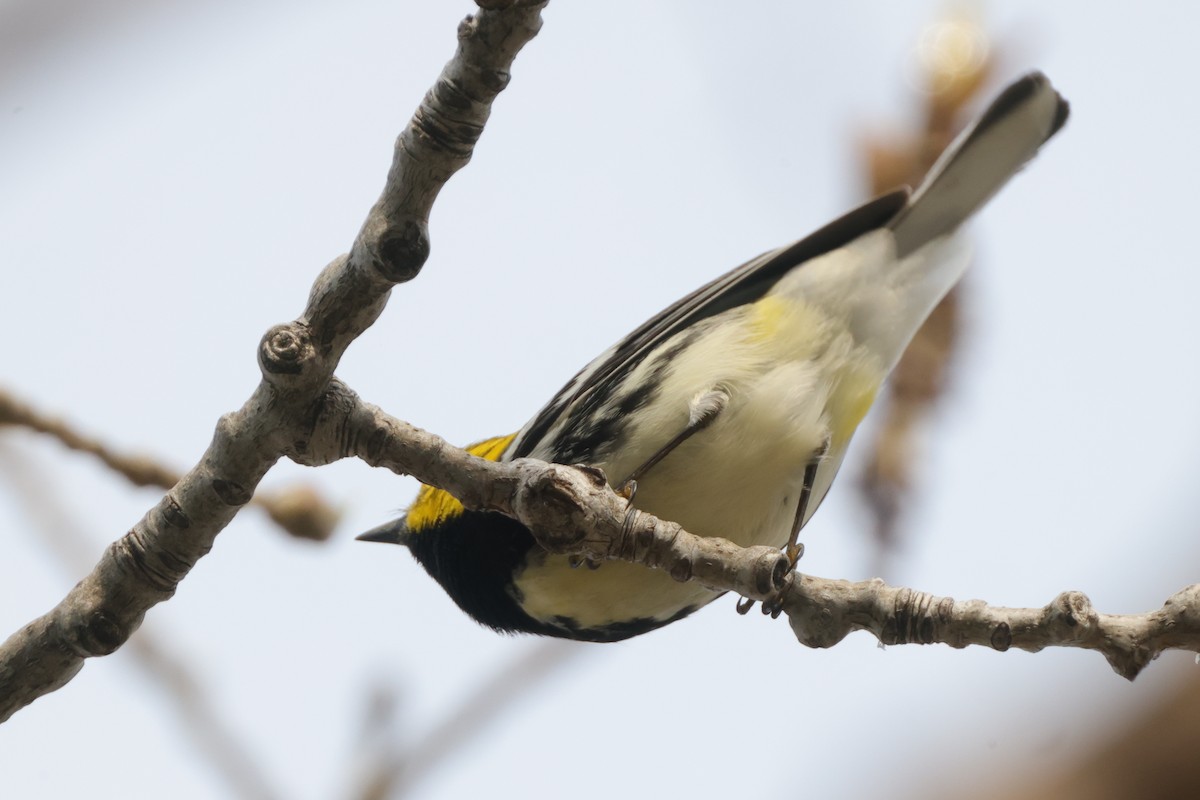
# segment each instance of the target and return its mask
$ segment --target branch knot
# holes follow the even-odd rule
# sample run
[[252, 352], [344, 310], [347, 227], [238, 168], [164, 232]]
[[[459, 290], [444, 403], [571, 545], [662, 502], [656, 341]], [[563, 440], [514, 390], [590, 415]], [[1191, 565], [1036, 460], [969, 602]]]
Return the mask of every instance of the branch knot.
[[[392, 218], [381, 229], [370, 248], [374, 257], [370, 260], [378, 272], [386, 279], [394, 284], [406, 282], [416, 277], [429, 257], [431, 248], [427, 222], [423, 219], [410, 218]], [[420, 109], [414, 121], [420, 117]]]
[[279, 383], [282, 377], [302, 374], [316, 355], [308, 328], [301, 322], [293, 322], [275, 325], [264, 334], [259, 347], [259, 364], [265, 380], [274, 383]]
[[597, 491], [593, 474], [568, 466], [550, 464], [534, 473], [528, 482], [518, 486], [512, 505], [517, 514], [526, 524], [542, 547], [551, 553], [576, 553], [585, 539], [588, 525], [584, 511], [589, 505], [588, 495]]

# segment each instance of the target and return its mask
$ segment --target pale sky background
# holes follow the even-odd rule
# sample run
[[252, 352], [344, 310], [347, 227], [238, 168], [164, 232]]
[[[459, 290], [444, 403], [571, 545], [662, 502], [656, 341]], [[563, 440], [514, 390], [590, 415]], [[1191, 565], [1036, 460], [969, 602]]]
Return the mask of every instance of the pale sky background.
[[[455, 27], [470, 2], [94, 2], [0, 1], [0, 383], [116, 445], [187, 467], [200, 455], [220, 414], [240, 406], [258, 380], [254, 348], [269, 325], [296, 317], [317, 271], [348, 246], [383, 182], [394, 138], [455, 47]], [[807, 234], [864, 197], [858, 142], [864, 131], [914, 123], [914, 43], [944, 3], [557, 2], [518, 61], [471, 164], [444, 190], [431, 219], [433, 254], [419, 280], [397, 289], [383, 318], [351, 349], [338, 374], [371, 402], [461, 444], [516, 429], [583, 363], [663, 305], [754, 254]], [[913, 537], [884, 577], [894, 583], [1000, 605], [1040, 606], [1064, 589], [1083, 589], [1103, 612], [1145, 612], [1200, 576], [1196, 532], [1200, 429], [1200, 276], [1195, 265], [1200, 5], [1020, 2], [981, 6], [1004, 56], [999, 79], [1042, 68], [1073, 104], [1070, 125], [974, 224], [979, 259], [967, 286], [968, 329], [951, 397], [930, 427], [918, 501], [905, 521]], [[682, 623], [622, 645], [564, 645], [571, 657], [412, 788], [414, 796], [901, 798], [1048, 770], [1103, 735], [1109, 719], [1150, 706], [1175, 682], [1200, 679], [1191, 655], [1171, 653], [1130, 686], [1092, 652], [1007, 653], [878, 645], [863, 633], [826, 652], [800, 648], [784, 623], [736, 615], [728, 597]], [[294, 543], [248, 510], [143, 628], [193, 669], [203, 692], [280, 798], [350, 797], [367, 746], [359, 738], [370, 688], [386, 685], [401, 696], [399, 730], [369, 747], [417, 744], [494, 674], [545, 646], [534, 638], [503, 638], [471, 624], [402, 550], [351, 541], [410, 501], [415, 482], [349, 463], [314, 471], [283, 463], [264, 485], [311, 481], [347, 511], [332, 543]], [[0, 772], [6, 797], [226, 798], [231, 790], [198, 753], [161, 687], [124, 651], [89, 663], [74, 681], [0, 725]], [[4, 433], [0, 494], [0, 634], [7, 635], [52, 606], [84, 573], [55, 554], [11, 478], [44, 486], [90, 562], [159, 498], [33, 435]], [[805, 572], [856, 579], [870, 577], [869, 523], [844, 479], [806, 531]]]

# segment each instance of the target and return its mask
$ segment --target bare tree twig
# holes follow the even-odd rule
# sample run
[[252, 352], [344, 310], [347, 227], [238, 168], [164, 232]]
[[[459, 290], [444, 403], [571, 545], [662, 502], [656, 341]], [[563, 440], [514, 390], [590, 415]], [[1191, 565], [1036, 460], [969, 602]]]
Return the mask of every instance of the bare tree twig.
[[1130, 680], [1163, 651], [1177, 648], [1200, 653], [1200, 584], [1189, 586], [1170, 597], [1161, 609], [1143, 614], [1119, 615], [1097, 613], [1084, 593], [1065, 591], [1040, 610], [992, 607], [979, 600], [960, 601], [884, 584], [880, 579], [855, 583], [787, 573], [786, 556], [769, 547], [741, 548], [726, 540], [692, 535], [678, 526], [632, 508], [594, 468], [563, 466], [521, 459], [510, 462], [489, 462], [452, 447], [438, 437], [390, 417], [371, 405], [357, 404], [336, 427], [365, 462], [404, 473], [447, 490], [469, 508], [500, 511], [521, 521], [532, 531], [539, 544], [550, 552], [581, 555], [595, 561], [619, 559], [666, 571], [677, 580], [695, 580], [711, 588], [763, 601], [778, 591], [784, 592], [784, 611], [798, 640], [807, 647], [831, 647], [854, 630], [868, 631], [885, 644], [946, 644], [958, 648], [976, 644], [1000, 651], [1015, 649], [1035, 652], [1054, 645], [1100, 651], [1118, 674]]
[[404, 754], [398, 784], [400, 791], [415, 784], [445, 759], [463, 746], [464, 741], [481, 733], [485, 726], [511, 707], [530, 689], [538, 685], [569, 659], [583, 652], [586, 645], [558, 640], [541, 641], [514, 662], [487, 679], [461, 702], [458, 708], [431, 730], [422, 735], [416, 747]]
[[0, 722], [40, 696], [61, 687], [82, 668], [85, 658], [111, 653], [125, 642], [151, 607], [171, 597], [177, 585], [211, 548], [215, 537], [250, 500], [265, 472], [283, 455], [305, 464], [327, 463], [313, 458], [308, 446], [312, 422], [326, 413], [326, 405], [344, 400], [342, 391], [329, 391], [333, 373], [344, 351], [381, 313], [393, 284], [416, 276], [428, 253], [427, 216], [433, 200], [450, 176], [467, 163], [497, 94], [506, 86], [514, 57], [539, 30], [544, 2], [515, 4], [502, 10], [484, 10], [460, 24], [458, 50], [397, 140], [393, 162], [382, 194], [347, 255], [334, 260], [317, 278], [301, 318], [268, 330], [259, 346], [262, 381], [241, 409], [223, 417], [203, 458], [124, 536], [111, 545], [91, 573], [82, 579], [54, 609], [23, 627], [0, 646]]
[[1131, 681], [1163, 651], [1178, 649], [1200, 653], [1200, 583], [1189, 586], [1173, 594], [1159, 610], [1140, 614], [1105, 614], [1097, 612], [1082, 592], [1066, 590], [1042, 608], [1009, 608], [990, 606], [980, 600], [957, 601], [905, 588], [887, 586], [879, 579], [857, 583], [797, 575], [789, 576], [788, 599], [785, 609], [799, 641], [811, 647], [830, 647], [855, 630], [867, 630], [885, 644], [945, 644], [958, 648], [979, 644], [1002, 652], [1010, 649], [1037, 652], [1048, 647], [1073, 647], [1101, 652], [1116, 673]]
[[184, 724], [184, 730], [207, 760], [225, 780], [236, 797], [252, 800], [270, 800], [284, 797], [270, 786], [255, 760], [253, 750], [239, 741], [229, 725], [217, 713], [214, 706], [185, 660], [176, 656], [157, 637], [148, 635], [143, 630], [128, 643], [140, 665], [161, 685]]
[[[251, 755], [251, 751], [219, 716], [186, 661], [176, 657], [149, 631], [143, 629], [130, 639], [128, 646], [138, 663], [162, 688], [183, 723], [183, 729], [229, 787], [232, 796], [257, 800], [267, 800], [281, 796], [271, 788]], [[0, 470], [6, 482], [15, 488], [29, 518], [66, 568], [74, 574], [88, 567], [82, 555], [86, 548], [79, 531], [81, 527], [67, 515], [60, 497], [54, 497], [44, 470], [30, 467], [31, 458], [0, 442]]]
[[[153, 486], [169, 489], [180, 480], [178, 473], [148, 456], [118, 453], [98, 439], [81, 433], [66, 421], [40, 412], [8, 391], [0, 387], [0, 426], [8, 425], [27, 429], [51, 436], [69, 449], [93, 455], [108, 467], [139, 487]], [[272, 520], [289, 534], [297, 538], [319, 541], [330, 539], [340, 514], [311, 487], [296, 486], [272, 492], [256, 494], [250, 502], [265, 511]]]
[[584, 647], [577, 643], [544, 638], [513, 663], [491, 676], [459, 703], [456, 709], [430, 730], [421, 734], [416, 745], [407, 751], [394, 752], [381, 755], [360, 790], [354, 795], [361, 800], [383, 800], [390, 797], [400, 797], [432, 771], [448, 756], [460, 750], [465, 741], [480, 734], [488, 724], [500, 716], [570, 658], [583, 651]]

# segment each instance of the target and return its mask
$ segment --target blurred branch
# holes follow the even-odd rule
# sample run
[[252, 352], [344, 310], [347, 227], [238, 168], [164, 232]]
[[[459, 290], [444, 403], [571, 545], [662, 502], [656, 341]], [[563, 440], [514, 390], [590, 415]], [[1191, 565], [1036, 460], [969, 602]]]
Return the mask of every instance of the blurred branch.
[[[459, 703], [458, 708], [430, 730], [420, 735], [417, 745], [407, 750], [388, 750], [377, 757], [361, 790], [355, 796], [361, 800], [383, 800], [404, 795], [449, 756], [459, 751], [471, 738], [479, 736], [488, 725], [525, 697], [530, 690], [541, 685], [545, 678], [585, 647], [577, 643], [551, 639], [541, 639], [533, 643], [521, 658], [488, 678], [483, 684]], [[370, 733], [388, 727], [377, 719], [366, 732]], [[394, 705], [388, 706], [383, 711], [389, 714]], [[379, 747], [377, 742], [367, 742], [371, 746]]]
[[[1200, 745], [1200, 686], [1189, 673], [1170, 691], [1150, 708], [1137, 708], [1132, 719], [1121, 720], [1119, 731], [1109, 732], [1105, 739], [1080, 756], [1056, 760], [1060, 768], [1047, 775], [1015, 774], [1005, 787], [976, 792], [964, 792], [962, 783], [941, 797], [956, 800], [1175, 800], [1200, 797], [1200, 759], [1195, 758]], [[920, 796], [926, 800], [932, 795], [926, 790]]]
[[86, 658], [111, 653], [125, 643], [150, 608], [170, 598], [191, 569], [211, 548], [217, 535], [250, 500], [264, 475], [281, 456], [306, 465], [326, 464], [309, 450], [313, 421], [345, 396], [334, 385], [333, 373], [346, 349], [381, 314], [393, 285], [417, 276], [429, 253], [427, 221], [432, 204], [447, 180], [468, 162], [489, 115], [491, 104], [508, 83], [510, 68], [519, 50], [539, 32], [543, 2], [520, 2], [502, 10], [482, 10], [458, 26], [458, 49], [397, 139], [392, 162], [383, 191], [347, 254], [334, 260], [317, 277], [301, 317], [268, 330], [258, 348], [262, 380], [242, 408], [221, 418], [204, 456], [131, 531], [108, 547], [100, 561], [54, 609], [20, 629], [0, 646], [0, 722], [37, 698], [64, 685], [81, 669]]
[[[69, 449], [93, 455], [108, 467], [139, 487], [152, 486], [170, 490], [180, 479], [180, 474], [148, 456], [118, 453], [99, 440], [77, 431], [66, 421], [43, 414], [0, 387], [0, 426], [20, 427], [51, 436]], [[338, 512], [311, 487], [297, 486], [278, 491], [256, 493], [250, 503], [263, 509], [274, 522], [294, 537], [323, 542], [331, 536], [339, 517]]]
[[192, 740], [196, 748], [225, 780], [231, 790], [231, 796], [256, 800], [268, 800], [284, 797], [271, 788], [252, 755], [252, 750], [241, 742], [231, 728], [218, 715], [211, 700], [204, 692], [201, 684], [184, 659], [175, 656], [159, 639], [143, 630], [128, 643], [137, 661], [160, 685], [183, 724], [183, 729]]
[[[957, 346], [960, 326], [959, 297], [961, 282], [941, 301], [918, 332], [892, 374], [880, 424], [858, 485], [875, 517], [875, 536], [883, 553], [897, 542], [899, 518], [911, 486], [911, 475], [918, 458], [919, 424], [942, 397]], [[918, 50], [925, 86], [924, 128], [918, 136], [869, 140], [864, 149], [873, 196], [902, 185], [917, 186], [960, 129], [963, 112], [986, 81], [993, 65], [984, 31], [976, 19], [961, 10], [929, 26], [922, 35]]]
[[74, 46], [72, 35], [79, 31], [99, 29], [137, 23], [141, 17], [162, 13], [170, 5], [184, 10], [192, 4], [185, 0], [105, 0], [99, 3], [88, 0], [3, 0], [0, 4], [0, 88], [5, 88], [4, 81], [44, 57], [49, 52]]
[[[270, 788], [251, 755], [250, 751], [216, 713], [211, 702], [185, 660], [176, 657], [149, 631], [143, 629], [129, 641], [129, 648], [136, 661], [161, 688], [181, 720], [183, 729], [229, 787], [231, 796], [257, 800], [266, 800], [281, 796]], [[17, 452], [0, 441], [0, 468], [6, 483], [16, 488], [14, 495], [22, 504], [26, 515], [37, 529], [39, 541], [46, 543], [70, 573], [74, 574], [88, 566], [83, 556], [88, 544], [79, 533], [80, 525], [66, 515], [64, 498], [53, 496], [46, 475], [27, 454]]]

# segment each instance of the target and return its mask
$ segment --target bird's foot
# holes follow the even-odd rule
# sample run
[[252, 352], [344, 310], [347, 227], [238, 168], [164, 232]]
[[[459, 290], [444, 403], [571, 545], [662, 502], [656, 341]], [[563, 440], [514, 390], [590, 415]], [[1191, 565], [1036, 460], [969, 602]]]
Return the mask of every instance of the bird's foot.
[[[771, 616], [773, 620], [778, 618], [783, 611], [786, 587], [773, 593], [762, 602], [762, 614]], [[784, 550], [789, 562], [787, 574], [794, 572], [798, 563], [804, 552], [803, 543], [789, 544]], [[753, 599], [743, 597], [739, 599], [736, 608], [738, 613], [744, 615], [750, 611], [755, 603]]]

